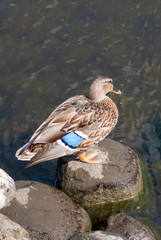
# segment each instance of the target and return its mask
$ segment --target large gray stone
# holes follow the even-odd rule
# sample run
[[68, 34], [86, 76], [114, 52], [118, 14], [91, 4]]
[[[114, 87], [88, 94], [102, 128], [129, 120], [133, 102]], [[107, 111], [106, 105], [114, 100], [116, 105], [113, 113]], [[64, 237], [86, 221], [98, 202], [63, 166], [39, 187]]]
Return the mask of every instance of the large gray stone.
[[128, 239], [133, 240], [155, 240], [155, 238], [153, 234], [150, 229], [133, 218], [123, 213], [122, 213], [111, 216], [108, 220], [108, 228], [105, 230], [111, 232], [115, 232], [121, 234], [128, 237]]
[[86, 211], [81, 207], [75, 203], [65, 194], [61, 191], [53, 187], [38, 182], [24, 181], [17, 181], [16, 186], [17, 190], [14, 198], [10, 206], [2, 209], [2, 212], [14, 221], [22, 225], [29, 233], [32, 238], [39, 240], [64, 240], [68, 239], [72, 236], [77, 233], [83, 232], [91, 230], [91, 222], [89, 217]]
[[107, 139], [100, 142], [98, 146], [98, 151], [101, 152], [102, 159], [102, 163], [98, 164], [89, 164], [76, 160], [75, 157], [70, 156], [59, 159], [58, 164], [58, 186], [69, 196], [84, 207], [85, 207], [94, 222], [104, 220], [110, 215], [113, 210], [118, 211], [122, 207], [132, 201], [137, 200], [140, 193], [142, 189], [142, 176], [138, 158], [134, 151], [128, 147], [113, 140]]
[[13, 179], [2, 169], [0, 169], [0, 209], [7, 205], [14, 197], [15, 192], [16, 188], [15, 190], [15, 184]]
[[0, 214], [0, 239], [7, 240], [30, 240], [29, 235], [25, 229], [24, 229], [18, 224], [12, 221], [7, 217], [2, 214]]
[[115, 233], [109, 233], [102, 231], [95, 231], [87, 233], [82, 233], [78, 234], [69, 240], [126, 240], [128, 239], [124, 237], [119, 234]]

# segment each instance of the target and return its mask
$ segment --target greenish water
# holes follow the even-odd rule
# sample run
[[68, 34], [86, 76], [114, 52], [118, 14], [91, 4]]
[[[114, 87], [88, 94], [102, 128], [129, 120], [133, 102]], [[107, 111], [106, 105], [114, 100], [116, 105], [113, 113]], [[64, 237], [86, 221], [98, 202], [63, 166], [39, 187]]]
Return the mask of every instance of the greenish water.
[[0, 159], [1, 167], [7, 171], [14, 179], [31, 179], [54, 184], [56, 169], [56, 160], [46, 162], [28, 169], [24, 169], [25, 162], [17, 161], [14, 155], [16, 150], [27, 141], [34, 131], [51, 112], [56, 106], [69, 97], [78, 94], [87, 94], [89, 85], [98, 74], [110, 75], [113, 79], [116, 87], [120, 88], [124, 94], [117, 96], [111, 95], [118, 107], [120, 115], [118, 124], [110, 137], [131, 147], [143, 160], [148, 172], [148, 177], [152, 184], [148, 186], [149, 196], [153, 199], [153, 203], [144, 208], [151, 223], [161, 226], [161, 163], [160, 159], [161, 147], [161, 83], [160, 79], [161, 73], [161, 0], [120, 1], [112, 0], [89, 1], [85, 0], [70, 1], [64, 0], [29, 1], [0, 0], [0, 7], [0, 124]]

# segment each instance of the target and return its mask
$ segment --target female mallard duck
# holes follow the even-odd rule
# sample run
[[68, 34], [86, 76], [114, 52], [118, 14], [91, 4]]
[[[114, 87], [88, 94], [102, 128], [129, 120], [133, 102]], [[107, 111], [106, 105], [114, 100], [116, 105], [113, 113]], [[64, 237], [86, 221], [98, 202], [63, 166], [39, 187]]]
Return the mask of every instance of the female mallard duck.
[[77, 154], [80, 160], [89, 163], [97, 163], [101, 162], [96, 151], [90, 149], [91, 147], [103, 139], [110, 133], [117, 123], [118, 119], [118, 110], [114, 102], [110, 98], [105, 95], [109, 92], [113, 92], [121, 95], [121, 91], [114, 88], [112, 79], [108, 77], [99, 77], [91, 84], [89, 98], [82, 95], [78, 95], [70, 98], [57, 107], [34, 133], [29, 142], [19, 149], [16, 153], [16, 157], [20, 160], [31, 161], [26, 165], [29, 167], [41, 162], [68, 155]]

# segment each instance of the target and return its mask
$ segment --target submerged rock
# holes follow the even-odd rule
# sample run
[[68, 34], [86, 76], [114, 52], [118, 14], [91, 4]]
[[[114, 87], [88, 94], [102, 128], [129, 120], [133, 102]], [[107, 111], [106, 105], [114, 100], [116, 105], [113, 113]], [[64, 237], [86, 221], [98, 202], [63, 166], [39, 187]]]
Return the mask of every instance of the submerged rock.
[[121, 234], [129, 239], [133, 240], [137, 239], [138, 240], [155, 240], [155, 238], [153, 234], [150, 229], [133, 218], [123, 213], [121, 213], [110, 217], [108, 220], [108, 228], [106, 229], [107, 233], [109, 231], [115, 232]]
[[70, 156], [59, 159], [58, 164], [58, 185], [64, 192], [78, 203], [82, 205], [87, 210], [90, 215], [92, 219], [93, 223], [104, 220], [114, 211], [118, 211], [122, 207], [123, 207], [130, 202], [138, 199], [139, 194], [142, 189], [142, 176], [138, 158], [134, 151], [128, 147], [113, 140], [107, 139], [99, 143], [99, 147], [98, 151], [101, 152], [102, 158], [103, 160], [101, 164], [89, 164], [82, 162], [76, 160], [75, 157]]
[[53, 187], [38, 182], [24, 181], [17, 181], [16, 184], [17, 191], [15, 197], [12, 202], [10, 206], [2, 209], [2, 212], [10, 218], [23, 226], [30, 234], [31, 238], [41, 240], [55, 239], [60, 240], [65, 240], [70, 238], [75, 234], [91, 230], [91, 222], [89, 217], [86, 211], [81, 207], [75, 203], [65, 194], [61, 191]]
[[12, 221], [7, 217], [2, 214], [0, 214], [0, 239], [7, 240], [30, 240], [29, 235], [25, 229], [24, 229], [18, 224]]
[[15, 185], [14, 181], [4, 170], [0, 169], [0, 209], [7, 205], [14, 197], [15, 191]]
[[117, 234], [113, 233], [109, 233], [102, 231], [95, 231], [87, 233], [82, 233], [78, 234], [69, 240], [126, 240], [128, 239], [124, 237], [119, 234], [115, 233]]

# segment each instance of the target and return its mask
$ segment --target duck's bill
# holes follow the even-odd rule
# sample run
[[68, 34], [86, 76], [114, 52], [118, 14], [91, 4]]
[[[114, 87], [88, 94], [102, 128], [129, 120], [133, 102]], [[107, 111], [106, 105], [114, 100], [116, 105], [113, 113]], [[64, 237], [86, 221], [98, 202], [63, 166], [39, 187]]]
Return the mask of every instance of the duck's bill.
[[114, 87], [113, 88], [110, 92], [112, 92], [116, 94], [121, 94], [121, 91], [118, 89]]

